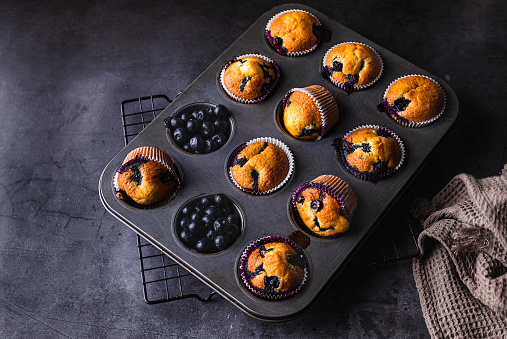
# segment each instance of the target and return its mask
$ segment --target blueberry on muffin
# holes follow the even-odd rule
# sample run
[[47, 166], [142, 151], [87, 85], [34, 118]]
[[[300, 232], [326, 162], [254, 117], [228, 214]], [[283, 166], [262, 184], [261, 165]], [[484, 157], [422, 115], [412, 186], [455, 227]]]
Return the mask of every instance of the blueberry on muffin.
[[316, 48], [322, 36], [322, 25], [316, 17], [307, 12], [299, 10], [289, 10], [277, 14], [269, 21], [266, 30], [266, 36], [272, 47], [282, 55], [297, 56], [308, 54]]
[[273, 300], [282, 299], [293, 295], [299, 291], [306, 280], [307, 270], [307, 263], [303, 253], [296, 244], [289, 240], [281, 237], [266, 237], [251, 243], [243, 253], [240, 263], [240, 272], [243, 282], [251, 292], [262, 298]]
[[294, 88], [288, 92], [283, 101], [283, 124], [288, 133], [294, 137], [301, 140], [317, 140], [321, 139], [325, 132], [335, 125], [339, 118], [339, 112], [337, 104], [331, 93], [321, 86], [315, 85], [302, 88]]
[[324, 72], [329, 78], [333, 84], [345, 90], [349, 93], [353, 91], [362, 89], [371, 85], [379, 78], [383, 68], [383, 64], [381, 59], [377, 52], [367, 45], [355, 42], [348, 42], [339, 44], [331, 48], [326, 54], [323, 61]]
[[349, 229], [350, 220], [357, 206], [357, 200], [353, 191], [347, 183], [337, 176], [331, 175], [323, 175], [301, 186], [293, 193], [292, 202], [300, 219], [305, 226], [304, 230], [308, 230], [312, 234], [322, 237], [331, 237], [339, 235], [345, 232]]
[[342, 161], [346, 168], [354, 175], [362, 179], [369, 180], [375, 180], [393, 173], [400, 167], [403, 162], [404, 156], [404, 148], [403, 144], [396, 134], [386, 128], [375, 126], [368, 126], [354, 130], [343, 139], [335, 139], [332, 146], [340, 153]]
[[289, 173], [289, 160], [287, 154], [279, 147], [273, 143], [265, 142], [254, 142], [249, 144], [236, 155], [231, 163], [230, 173], [233, 180], [239, 187], [248, 192], [267, 192], [275, 188], [283, 182]]
[[391, 115], [396, 121], [403, 125], [413, 127], [421, 127], [437, 119], [443, 111], [445, 106], [445, 98], [444, 93], [440, 86], [433, 80], [425, 76], [413, 75], [409, 75], [401, 78], [393, 82], [386, 91], [384, 97], [384, 104]]
[[180, 188], [181, 182], [176, 172], [171, 158], [163, 151], [155, 147], [140, 147], [130, 152], [117, 172], [114, 179], [114, 185], [117, 191], [117, 197], [134, 206], [139, 207], [153, 205], [161, 202], [171, 197]]
[[277, 82], [279, 77], [279, 71], [278, 67], [273, 61], [266, 57], [259, 55], [245, 55], [235, 59], [224, 67], [221, 74], [221, 83], [226, 93], [234, 99], [241, 102], [248, 103], [255, 103], [264, 100], [269, 94]]

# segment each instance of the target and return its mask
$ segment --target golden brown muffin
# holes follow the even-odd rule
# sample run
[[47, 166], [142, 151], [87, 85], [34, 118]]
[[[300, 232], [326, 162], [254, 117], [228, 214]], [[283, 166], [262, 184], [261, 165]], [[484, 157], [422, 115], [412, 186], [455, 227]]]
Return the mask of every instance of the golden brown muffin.
[[166, 153], [155, 147], [141, 147], [130, 152], [125, 159], [115, 178], [117, 190], [118, 190], [117, 197], [129, 203], [133, 202], [143, 206], [155, 204], [160, 202], [170, 197], [179, 187], [179, 180], [175, 174], [174, 166], [170, 158]]
[[348, 164], [360, 172], [369, 174], [374, 177], [378, 177], [389, 171], [394, 169], [399, 165], [402, 158], [402, 150], [400, 145], [389, 132], [383, 129], [371, 128], [362, 128], [350, 134], [342, 144], [342, 152]]
[[290, 91], [284, 100], [283, 123], [285, 128], [289, 134], [298, 139], [303, 140], [316, 140], [321, 138], [325, 133], [329, 129], [336, 124], [339, 118], [339, 111], [336, 101], [330, 92], [323, 87], [318, 85], [314, 85], [303, 88], [295, 88]]
[[289, 161], [287, 156], [282, 149], [272, 143], [264, 142], [254, 142], [245, 147], [234, 159], [231, 170], [231, 174], [236, 183], [247, 191], [256, 191], [265, 192], [270, 190], [281, 184], [286, 177], [289, 171]]
[[317, 45], [320, 39], [322, 32], [322, 27], [319, 21], [312, 15], [303, 11], [293, 10], [282, 14], [275, 18], [267, 29], [267, 33], [268, 39], [274, 48], [283, 55], [294, 53], [303, 54], [311, 52]]
[[356, 89], [362, 86], [368, 86], [375, 82], [382, 70], [382, 61], [374, 50], [368, 46], [360, 43], [349, 42], [337, 45], [328, 52], [324, 60], [324, 65], [325, 71], [335, 85], [344, 87], [344, 89]]
[[323, 237], [330, 237], [338, 235], [348, 230], [350, 221], [354, 213], [357, 206], [357, 198], [351, 187], [342, 179], [334, 175], [321, 175], [313, 180], [303, 184], [296, 189], [292, 197], [292, 203], [299, 217], [310, 233]]
[[303, 261], [297, 251], [291, 245], [281, 242], [269, 242], [252, 251], [249, 256], [247, 262], [247, 274], [250, 284], [257, 289], [262, 290], [266, 293], [281, 293], [290, 291], [299, 287], [303, 281], [305, 276]]
[[390, 108], [395, 111], [398, 115], [405, 119], [415, 123], [422, 123], [430, 120], [438, 116], [444, 108], [445, 102], [444, 92], [436, 82], [426, 77], [414, 75], [401, 78], [394, 82], [387, 90], [385, 95], [385, 99]]
[[222, 85], [227, 92], [235, 99], [240, 99], [250, 101], [256, 101], [261, 100], [267, 96], [278, 80], [278, 73], [274, 64], [258, 56], [246, 56], [235, 61], [226, 67], [222, 74]]

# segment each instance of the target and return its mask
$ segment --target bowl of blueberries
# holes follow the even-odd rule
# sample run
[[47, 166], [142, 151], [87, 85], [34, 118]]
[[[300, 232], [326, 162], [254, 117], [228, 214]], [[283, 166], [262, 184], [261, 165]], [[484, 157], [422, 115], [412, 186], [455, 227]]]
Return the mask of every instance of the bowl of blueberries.
[[225, 105], [217, 104], [204, 103], [193, 103], [183, 107], [173, 114], [172, 116], [165, 119], [164, 123], [168, 131], [168, 139], [180, 149], [187, 153], [194, 154], [204, 154], [211, 153], [221, 148], [231, 136], [233, 129], [233, 120], [231, 115]]
[[243, 215], [239, 206], [235, 203], [226, 195], [222, 193], [217, 193], [197, 196], [191, 199], [181, 206], [176, 215], [174, 224], [176, 236], [185, 247], [190, 249], [199, 253], [214, 253], [222, 251], [230, 247], [238, 238], [241, 235], [243, 227]]

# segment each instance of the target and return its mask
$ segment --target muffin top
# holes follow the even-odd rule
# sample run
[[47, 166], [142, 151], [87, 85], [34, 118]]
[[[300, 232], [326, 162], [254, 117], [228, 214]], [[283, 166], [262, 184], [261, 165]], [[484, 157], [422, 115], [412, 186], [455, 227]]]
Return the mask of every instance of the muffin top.
[[294, 10], [282, 14], [275, 19], [268, 28], [268, 33], [271, 39], [269, 39], [271, 43], [281, 54], [309, 52], [318, 42], [322, 33], [321, 26], [318, 20], [312, 15], [306, 12]]
[[283, 122], [286, 129], [293, 137], [303, 140], [315, 140], [320, 136], [322, 125], [322, 119], [320, 109], [310, 95], [300, 90], [294, 90], [287, 98], [285, 104], [283, 115]]
[[287, 156], [282, 149], [272, 143], [264, 142], [253, 142], [245, 147], [242, 151], [237, 154], [233, 162], [231, 170], [231, 175], [238, 185], [247, 190], [265, 192], [270, 190], [281, 184], [286, 177], [289, 171], [289, 161]]
[[313, 187], [309, 186], [300, 191], [296, 197], [296, 204], [297, 210], [301, 219], [308, 229], [317, 235], [326, 237], [336, 235], [344, 232], [349, 229], [349, 222], [345, 217], [338, 201], [328, 193], [318, 187]]
[[426, 77], [414, 75], [401, 78], [393, 83], [386, 92], [385, 99], [390, 108], [396, 112], [400, 116], [410, 121], [418, 123], [424, 122], [432, 119], [442, 112], [445, 102], [443, 91], [436, 82]]
[[365, 172], [377, 175], [382, 174], [389, 170], [397, 167], [401, 160], [402, 154], [401, 148], [397, 141], [387, 132], [374, 128], [363, 128], [351, 133], [342, 144], [344, 154], [347, 162], [361, 172]]
[[275, 84], [277, 79], [277, 73], [273, 65], [269, 62], [258, 56], [247, 56], [232, 62], [225, 70], [223, 74], [222, 83], [226, 90], [234, 97], [246, 100], [259, 100], [269, 93], [269, 92]]
[[248, 257], [247, 266], [247, 276], [251, 285], [259, 290], [263, 290], [268, 293], [279, 293], [291, 291], [299, 287], [303, 281], [305, 276], [304, 267], [304, 262], [296, 250], [288, 244], [281, 242], [269, 242], [253, 250]]
[[351, 87], [366, 86], [371, 84], [376, 80], [380, 73], [382, 68], [382, 64], [380, 59], [376, 52], [368, 46], [360, 43], [349, 42], [340, 44], [330, 50], [325, 58], [324, 64], [326, 72], [336, 83]]

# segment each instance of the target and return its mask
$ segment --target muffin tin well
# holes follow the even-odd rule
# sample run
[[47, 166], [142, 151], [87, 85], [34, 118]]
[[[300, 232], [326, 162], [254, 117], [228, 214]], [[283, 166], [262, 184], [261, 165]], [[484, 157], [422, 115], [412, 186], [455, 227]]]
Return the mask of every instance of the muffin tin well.
[[[308, 6], [293, 4], [287, 4], [276, 7], [262, 15], [248, 30], [221, 55], [145, 129], [112, 159], [104, 169], [99, 182], [99, 194], [106, 210], [246, 313], [257, 318], [274, 321], [293, 318], [307, 309], [331, 283], [408, 185], [457, 119], [459, 114], [459, 104], [455, 94], [448, 84]], [[288, 237], [295, 232], [302, 232], [292, 219], [287, 205], [293, 191], [301, 184], [324, 174], [336, 175], [346, 181], [356, 194], [357, 208], [346, 233], [334, 239], [325, 239], [310, 236], [303, 250], [308, 260], [308, 275], [304, 289], [289, 298], [279, 301], [272, 301], [259, 298], [243, 287], [237, 272], [242, 251], [253, 241], [268, 236]], [[140, 146], [156, 146], [168, 153], [184, 172], [182, 189], [170, 202], [156, 209], [147, 210], [130, 208], [115, 197], [111, 181], [115, 171], [128, 152]], [[175, 216], [183, 205], [190, 200], [214, 192], [226, 194], [241, 207], [243, 219], [241, 236], [226, 249], [212, 254], [201, 253], [184, 247], [174, 231]], [[377, 125], [386, 127], [396, 133], [405, 144], [406, 160], [396, 173], [374, 183], [355, 177], [341, 165], [332, 146], [333, 139], [342, 138], [349, 130], [362, 125]], [[273, 193], [255, 196], [241, 191], [229, 180], [228, 159], [237, 147], [259, 137], [270, 137], [281, 141], [292, 151], [294, 159], [294, 171], [288, 181]], [[384, 91], [393, 80], [407, 74], [423, 74], [437, 80], [446, 94], [447, 102], [445, 111], [437, 121], [418, 129], [401, 126], [384, 113], [377, 111], [376, 106], [381, 103]], [[340, 120], [321, 140], [314, 142], [302, 142], [284, 133], [278, 122], [277, 108], [290, 88], [320, 85], [329, 90], [336, 100], [340, 111]], [[183, 151], [172, 142], [164, 124], [165, 119], [196, 103], [211, 105], [225, 105], [233, 117], [230, 139], [220, 148], [209, 154], [193, 154]], [[373, 47], [382, 57], [384, 68], [382, 75], [371, 87], [348, 94], [321, 76], [323, 56], [330, 47], [344, 41], [357, 41]], [[254, 104], [243, 104], [228, 97], [220, 87], [217, 75], [231, 59], [249, 53], [258, 53], [271, 58], [280, 67], [281, 77], [275, 88], [264, 101]], [[330, 41], [322, 41], [311, 53], [297, 58], [280, 55], [265, 42], [265, 25], [277, 13], [294, 8], [305, 10], [317, 16], [332, 33]]]

